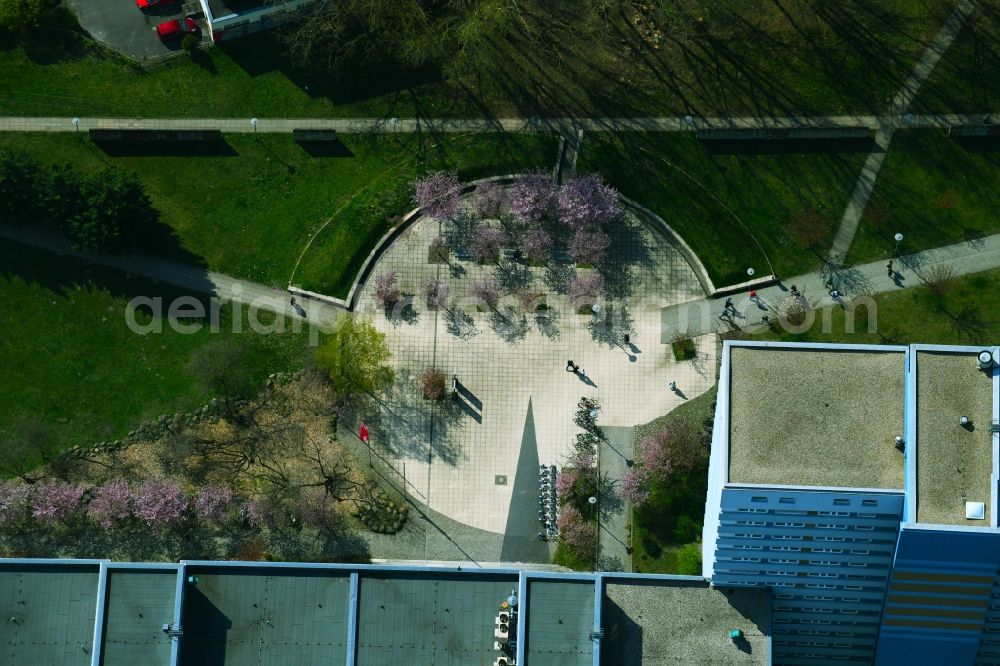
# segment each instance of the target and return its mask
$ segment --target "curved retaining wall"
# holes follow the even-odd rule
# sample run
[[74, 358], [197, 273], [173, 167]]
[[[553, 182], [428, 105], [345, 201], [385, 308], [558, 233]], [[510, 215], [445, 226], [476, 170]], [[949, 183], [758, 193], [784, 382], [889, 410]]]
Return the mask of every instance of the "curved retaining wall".
[[[663, 235], [681, 254], [692, 268], [706, 295], [711, 297], [762, 287], [778, 280], [773, 274], [744, 283], [718, 288], [713, 283], [706, 268], [693, 250], [674, 229], [655, 213], [622, 194], [621, 201], [645, 223]], [[350, 311], [355, 309], [362, 288], [378, 260], [391, 244], [420, 217], [420, 208], [414, 208], [403, 216], [402, 220], [385, 234], [369, 253], [358, 272], [346, 300], [302, 289], [293, 285], [288, 285], [288, 291], [294, 295], [320, 301]], [[490, 182], [509, 184], [519, 178], [521, 174], [508, 174], [476, 180], [462, 186], [462, 195], [472, 192], [480, 185]]]

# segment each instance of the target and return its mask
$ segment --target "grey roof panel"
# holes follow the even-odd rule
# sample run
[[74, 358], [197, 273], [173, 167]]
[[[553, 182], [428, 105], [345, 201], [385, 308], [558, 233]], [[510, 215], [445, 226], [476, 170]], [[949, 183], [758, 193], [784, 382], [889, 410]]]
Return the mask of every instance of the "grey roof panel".
[[500, 605], [518, 585], [516, 576], [482, 577], [467, 573], [460, 576], [431, 574], [417, 576], [399, 575], [384, 577], [363, 576], [360, 581], [359, 604], [358, 666], [381, 666], [389, 664], [433, 664], [437, 666], [465, 666], [492, 665], [500, 653], [494, 649], [494, 623]]
[[102, 662], [106, 666], [125, 666], [136, 664], [147, 666], [170, 666], [171, 640], [162, 629], [163, 625], [172, 623], [177, 575], [175, 571], [149, 571], [124, 570], [109, 572], [108, 576]]
[[97, 566], [67, 566], [49, 567], [42, 565], [14, 565], [0, 570], [0, 664], [40, 666], [90, 666], [99, 575]]
[[267, 576], [254, 569], [230, 570], [225, 573], [205, 573], [189, 568], [188, 573], [197, 577], [198, 585], [186, 585], [184, 604], [184, 635], [180, 662], [185, 665], [231, 666], [277, 664], [343, 666], [346, 660], [349, 578], [346, 574], [303, 570], [269, 571]]
[[549, 666], [590, 666], [593, 662], [593, 643], [590, 636], [593, 630], [595, 590], [593, 581], [567, 580], [533, 580], [529, 582], [528, 595], [527, 657], [530, 663], [540, 662]]

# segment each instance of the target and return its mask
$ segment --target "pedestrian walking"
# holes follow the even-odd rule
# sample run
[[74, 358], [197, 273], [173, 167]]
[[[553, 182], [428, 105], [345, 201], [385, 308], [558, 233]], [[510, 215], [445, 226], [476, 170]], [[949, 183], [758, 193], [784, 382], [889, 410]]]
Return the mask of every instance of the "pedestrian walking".
[[836, 289], [831, 289], [829, 293], [832, 299], [837, 300], [839, 299], [841, 295], [839, 291]]
[[724, 309], [727, 310], [735, 310], [735, 308], [732, 302], [732, 298], [728, 297], [727, 297], [724, 304]]
[[631, 344], [630, 343], [630, 336], [629, 334], [625, 334], [624, 337], [624, 343], [627, 345]]
[[669, 384], [670, 390], [676, 392], [677, 390], [677, 386], [676, 381], [671, 381]]
[[568, 360], [567, 362], [566, 371], [569, 372], [573, 372], [575, 373], [577, 368], [573, 360]]
[[769, 316], [764, 314], [761, 318], [761, 324], [765, 325], [769, 325]]
[[796, 285], [792, 284], [791, 287], [790, 292], [793, 297], [799, 297], [800, 295]]
[[291, 305], [294, 307], [296, 304], [296, 300], [294, 296], [292, 296], [290, 300]]
[[894, 274], [893, 265], [892, 259], [891, 261], [890, 259], [887, 265], [887, 273], [888, 277], [893, 278]]
[[755, 290], [751, 290], [749, 294], [749, 296], [750, 300], [757, 301], [758, 297], [757, 293]]

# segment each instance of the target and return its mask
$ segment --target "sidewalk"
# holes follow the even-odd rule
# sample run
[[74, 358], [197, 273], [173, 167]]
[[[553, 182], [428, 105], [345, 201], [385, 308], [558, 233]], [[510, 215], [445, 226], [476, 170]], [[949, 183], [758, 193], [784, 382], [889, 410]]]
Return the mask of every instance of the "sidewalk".
[[828, 294], [827, 281], [831, 280], [847, 301], [854, 297], [895, 291], [924, 284], [920, 276], [936, 266], [949, 265], [957, 276], [1000, 268], [1000, 233], [972, 242], [964, 242], [896, 258], [893, 262], [899, 284], [887, 276], [887, 259], [850, 267], [834, 267], [829, 264], [818, 272], [787, 278], [777, 285], [757, 290], [760, 305], [750, 301], [747, 292], [731, 297], [737, 313], [730, 321], [721, 317], [726, 298], [701, 299], [664, 308], [661, 312], [661, 342], [667, 344], [679, 333], [688, 338], [714, 332], [726, 332], [735, 327], [744, 328], [760, 325], [762, 316], [768, 316], [773, 320], [779, 318], [793, 301], [790, 290], [793, 284], [812, 308], [822, 308], [836, 303]]
[[297, 299], [296, 307], [292, 306], [288, 292], [191, 265], [141, 253], [130, 253], [119, 255], [105, 255], [74, 249], [66, 238], [54, 233], [34, 228], [16, 228], [0, 225], [0, 237], [5, 238], [60, 254], [76, 257], [94, 263], [181, 287], [190, 291], [257, 308], [323, 327], [331, 325], [343, 311], [330, 305], [305, 299]]
[[575, 134], [579, 130], [597, 132], [627, 132], [631, 131], [670, 132], [695, 131], [701, 129], [750, 129], [773, 128], [846, 127], [862, 126], [877, 131], [881, 126], [946, 128], [955, 124], [980, 124], [988, 114], [1000, 117], [1000, 113], [985, 111], [976, 114], [904, 115], [854, 115], [783, 117], [693, 117], [690, 121], [685, 117], [593, 118], [506, 118], [484, 119], [406, 118], [347, 118], [259, 118], [256, 127], [246, 118], [156, 118], [80, 117], [78, 128], [71, 117], [0, 117], [0, 132], [85, 132], [90, 129], [215, 129], [228, 133], [290, 133], [294, 129], [331, 129], [348, 134], [373, 133], [440, 133], [504, 131], [508, 132], [529, 131]]
[[[629, 528], [631, 505], [617, 497], [607, 499], [601, 510], [598, 539], [599, 547], [598, 570], [632, 572], [631, 537]], [[634, 428], [630, 427], [604, 427], [600, 428], [607, 439], [600, 442], [599, 472], [602, 477], [614, 482], [615, 491], [620, 486], [621, 480], [628, 469], [626, 459], [633, 457], [633, 438]]]

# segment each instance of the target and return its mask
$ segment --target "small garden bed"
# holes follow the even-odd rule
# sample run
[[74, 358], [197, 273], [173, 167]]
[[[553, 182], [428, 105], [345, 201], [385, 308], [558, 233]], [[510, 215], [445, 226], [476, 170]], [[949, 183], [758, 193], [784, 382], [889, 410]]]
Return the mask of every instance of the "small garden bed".
[[[699, 575], [701, 570], [701, 534], [707, 488], [708, 458], [716, 392], [714, 388], [706, 393], [685, 403], [665, 416], [635, 429], [636, 464], [634, 474], [644, 481], [630, 500], [642, 500], [633, 504], [632, 529], [633, 570], [637, 572]], [[623, 487], [630, 486], [623, 480]]]

